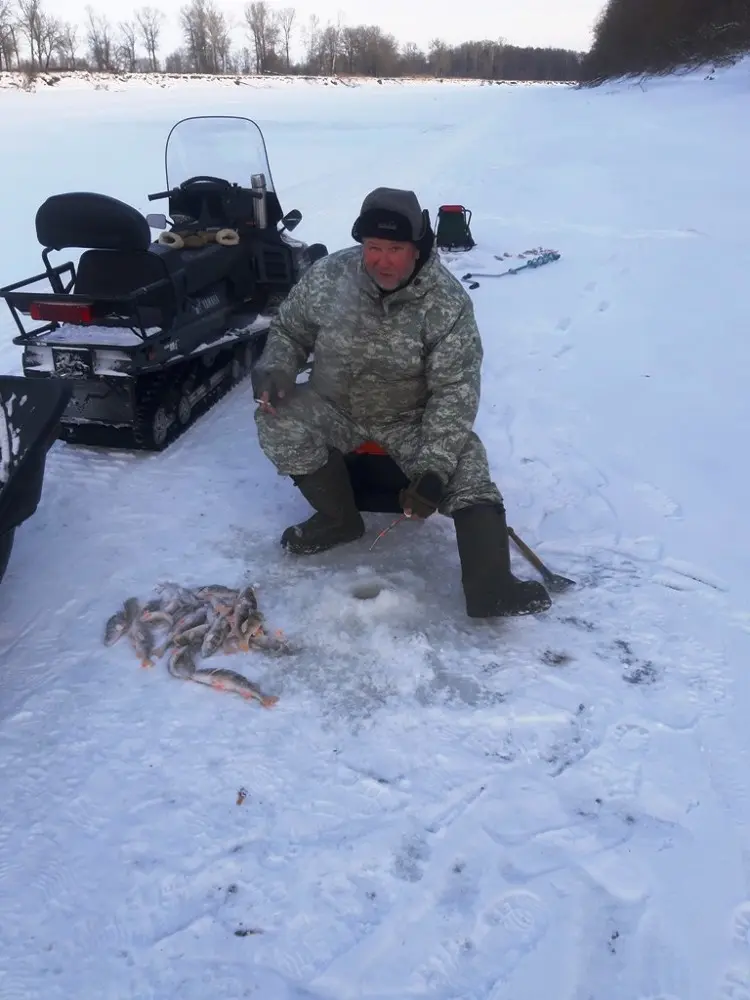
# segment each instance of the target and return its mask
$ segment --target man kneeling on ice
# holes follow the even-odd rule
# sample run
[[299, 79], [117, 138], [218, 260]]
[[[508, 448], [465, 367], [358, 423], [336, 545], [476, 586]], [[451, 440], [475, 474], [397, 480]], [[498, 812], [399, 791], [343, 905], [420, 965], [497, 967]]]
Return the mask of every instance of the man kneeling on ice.
[[[399, 497], [405, 513], [424, 519], [437, 511], [454, 519], [467, 615], [476, 618], [544, 612], [552, 603], [542, 583], [520, 580], [511, 575], [508, 531], [502, 496], [491, 479], [485, 448], [473, 429], [479, 403], [483, 350], [469, 294], [439, 260], [428, 216], [412, 191], [378, 188], [365, 198], [351, 234], [357, 245], [318, 260], [292, 289], [270, 326], [267, 344], [252, 374], [254, 392], [261, 405], [255, 413], [260, 446], [280, 474], [289, 476], [316, 512], [306, 522], [286, 528], [280, 543], [293, 554], [312, 554], [361, 538], [366, 528], [356, 503], [344, 456], [365, 442], [373, 440], [386, 450], [411, 482]], [[314, 362], [308, 383], [297, 384], [295, 380], [314, 350]]]

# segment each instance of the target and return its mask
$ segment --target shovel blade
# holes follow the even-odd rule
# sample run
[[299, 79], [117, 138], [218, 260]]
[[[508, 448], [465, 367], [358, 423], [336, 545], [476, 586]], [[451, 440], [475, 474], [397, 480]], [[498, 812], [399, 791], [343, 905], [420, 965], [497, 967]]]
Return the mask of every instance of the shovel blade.
[[567, 578], [559, 574], [549, 572], [544, 576], [544, 580], [549, 590], [555, 593], [561, 593], [576, 585], [575, 581]]

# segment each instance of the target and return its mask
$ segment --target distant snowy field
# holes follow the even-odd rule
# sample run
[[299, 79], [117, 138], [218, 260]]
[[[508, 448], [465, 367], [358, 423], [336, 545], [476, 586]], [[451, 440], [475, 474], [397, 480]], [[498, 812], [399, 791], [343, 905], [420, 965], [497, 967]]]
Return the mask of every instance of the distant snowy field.
[[[149, 211], [146, 193], [163, 188], [163, 143], [173, 121], [193, 113], [246, 114], [263, 128], [283, 208], [303, 211], [300, 238], [345, 247], [363, 195], [378, 184], [413, 187], [434, 216], [442, 202], [461, 202], [473, 211], [474, 252], [446, 261], [456, 274], [504, 268], [493, 256], [540, 247], [561, 251], [560, 261], [517, 276], [483, 280], [472, 294], [485, 343], [484, 390], [478, 425], [515, 528], [553, 568], [579, 581], [543, 618], [477, 626], [464, 619], [453, 525], [439, 518], [394, 529], [370, 553], [369, 544], [388, 518], [371, 516], [362, 542], [303, 562], [282, 556], [277, 536], [308, 508], [289, 482], [277, 477], [256, 446], [250, 385], [241, 385], [162, 456], [113, 453], [56, 444], [50, 453], [41, 507], [20, 530], [0, 593], [0, 999], [5, 1000], [239, 1000], [406, 1000], [750, 1000], [750, 560], [748, 553], [750, 393], [748, 62], [727, 71], [581, 91], [565, 87], [427, 83], [342, 85], [118, 82], [105, 91], [86, 81], [26, 91], [0, 88], [2, 220], [0, 283], [40, 270], [33, 215], [48, 193], [95, 189]], [[140, 667], [127, 646], [102, 646], [103, 622], [129, 594], [145, 598], [165, 578], [185, 583], [257, 584], [262, 611], [300, 650], [285, 660], [258, 654], [226, 660], [281, 698], [272, 711]], [[0, 314], [0, 364], [6, 373], [21, 370], [10, 314]], [[358, 601], [351, 591], [374, 578], [384, 587], [375, 601]]]

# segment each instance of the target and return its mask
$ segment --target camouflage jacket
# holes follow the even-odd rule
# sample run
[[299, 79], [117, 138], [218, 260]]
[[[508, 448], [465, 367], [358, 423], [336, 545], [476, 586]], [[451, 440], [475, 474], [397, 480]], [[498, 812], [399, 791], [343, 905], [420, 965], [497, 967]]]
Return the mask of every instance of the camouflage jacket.
[[480, 396], [480, 374], [483, 350], [469, 294], [440, 261], [435, 250], [410, 285], [384, 296], [362, 268], [362, 249], [357, 246], [335, 252], [315, 263], [293, 287], [270, 326], [267, 344], [257, 366], [263, 370], [282, 369], [296, 377], [314, 352], [310, 383], [314, 390], [377, 440], [379, 427], [393, 431], [398, 423], [421, 423], [421, 445], [416, 463], [419, 472], [434, 470], [446, 481], [451, 477], [476, 417]]

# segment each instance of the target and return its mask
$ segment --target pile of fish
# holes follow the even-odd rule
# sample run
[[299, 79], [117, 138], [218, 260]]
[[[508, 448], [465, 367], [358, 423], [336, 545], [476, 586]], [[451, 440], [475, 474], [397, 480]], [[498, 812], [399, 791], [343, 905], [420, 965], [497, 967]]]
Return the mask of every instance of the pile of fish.
[[[120, 609], [107, 620], [104, 635], [104, 644], [109, 646], [126, 636], [143, 666], [152, 668], [155, 659], [168, 654], [167, 668], [171, 675], [235, 693], [269, 707], [279, 700], [274, 696], [266, 695], [252, 682], [241, 674], [225, 668], [197, 668], [197, 656], [207, 659], [220, 652], [227, 654], [253, 650], [285, 652], [289, 649], [283, 640], [268, 635], [264, 628], [264, 617], [259, 610], [256, 595], [252, 587], [233, 589], [218, 584], [191, 588], [168, 582], [157, 586], [157, 596], [143, 604], [135, 597], [127, 598]], [[161, 641], [157, 643], [157, 630], [163, 630]]]

